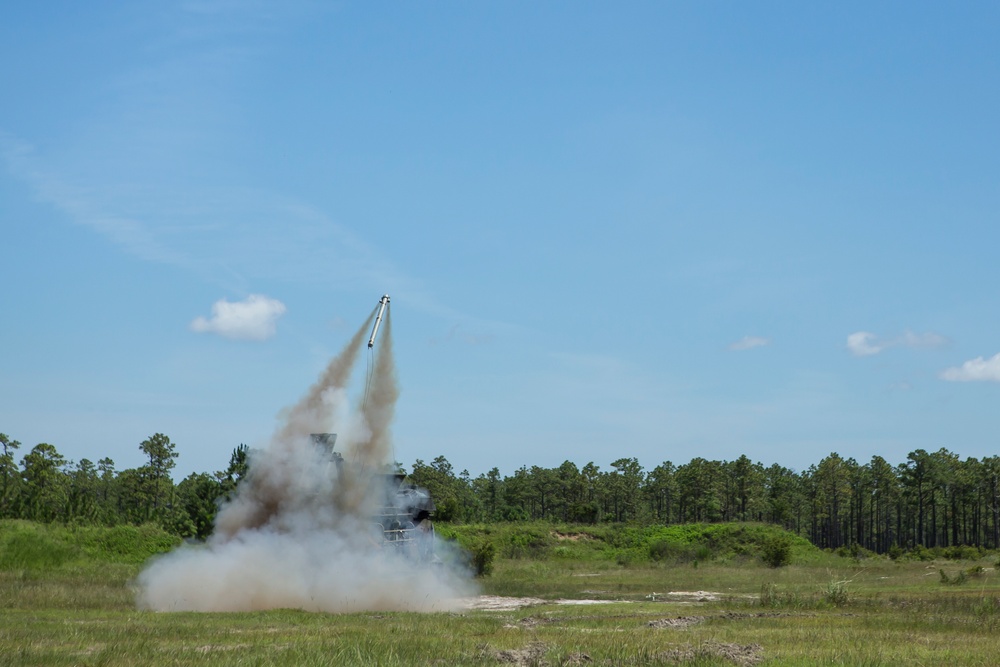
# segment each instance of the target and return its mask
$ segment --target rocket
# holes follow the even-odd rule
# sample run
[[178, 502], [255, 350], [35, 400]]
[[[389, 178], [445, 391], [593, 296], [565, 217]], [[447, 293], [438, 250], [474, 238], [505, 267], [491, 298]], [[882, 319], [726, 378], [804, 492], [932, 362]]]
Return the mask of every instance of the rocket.
[[379, 302], [379, 309], [374, 324], [368, 344], [369, 350], [373, 347], [375, 338], [385, 310], [389, 303], [389, 295], [384, 293]]

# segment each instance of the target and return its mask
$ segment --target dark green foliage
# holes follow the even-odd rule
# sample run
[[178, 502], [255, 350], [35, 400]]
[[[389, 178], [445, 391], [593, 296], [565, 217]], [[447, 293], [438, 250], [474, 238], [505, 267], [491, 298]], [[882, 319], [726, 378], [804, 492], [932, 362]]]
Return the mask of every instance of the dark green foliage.
[[965, 571], [960, 571], [952, 577], [947, 574], [944, 569], [939, 569], [940, 583], [947, 585], [959, 585], [963, 584], [967, 581], [968, 577]]
[[761, 546], [761, 560], [770, 567], [775, 568], [786, 566], [791, 563], [792, 555], [791, 540], [786, 536], [772, 536], [764, 541]]
[[231, 455], [228, 467], [225, 471], [217, 472], [215, 476], [219, 482], [222, 497], [226, 499], [231, 498], [235, 491], [240, 480], [247, 474], [249, 466], [249, 449], [246, 445], [242, 443], [234, 449]]
[[[457, 521], [519, 521], [535, 519], [582, 523], [629, 523], [634, 525], [699, 523], [768, 522], [809, 538], [813, 543], [828, 549], [848, 549], [855, 559], [917, 544], [931, 548], [970, 544], [1000, 546], [1000, 516], [990, 509], [1000, 504], [1000, 458], [961, 461], [945, 449], [933, 453], [914, 451], [905, 465], [895, 467], [876, 455], [866, 465], [833, 453], [800, 474], [776, 464], [766, 468], [744, 456], [730, 462], [696, 458], [680, 466], [667, 461], [646, 473], [635, 458], [618, 458], [606, 472], [591, 462], [581, 468], [568, 461], [556, 468], [522, 467], [506, 478], [496, 468], [468, 483], [479, 502], [461, 506], [461, 518], [451, 511], [443, 514]], [[419, 461], [415, 471], [429, 467]]]
[[520, 559], [534, 559], [611, 560], [623, 565], [637, 564], [651, 561], [672, 564], [702, 563], [717, 559], [747, 561], [762, 559], [766, 545], [777, 544], [782, 565], [793, 560], [805, 562], [819, 557], [819, 551], [805, 540], [773, 526], [758, 524], [693, 524], [681, 526], [637, 528], [610, 525], [592, 526], [534, 522], [510, 524], [443, 526], [438, 529], [442, 536], [456, 540], [468, 550], [478, 539], [487, 535], [496, 548], [498, 557]]
[[948, 547], [943, 549], [941, 554], [943, 558], [951, 560], [976, 560], [980, 558], [984, 555], [983, 551], [979, 548], [974, 546], [959, 545]]
[[[713, 461], [697, 457], [680, 466], [668, 461], [646, 471], [636, 458], [624, 456], [613, 461], [606, 472], [591, 461], [581, 467], [568, 460], [556, 467], [523, 466], [507, 477], [496, 468], [473, 479], [467, 470], [457, 474], [444, 456], [414, 463], [409, 482], [428, 489], [438, 507], [432, 519], [444, 523], [545, 522], [588, 526], [595, 535], [604, 524], [628, 525], [623, 535], [612, 538], [624, 561], [651, 559], [666, 562], [704, 561], [721, 558], [765, 558], [762, 539], [751, 526], [770, 524], [844, 556], [860, 559], [887, 554], [892, 558], [969, 560], [1000, 545], [1000, 456], [963, 459], [942, 448], [934, 452], [916, 450], [896, 467], [876, 455], [866, 464], [832, 453], [800, 473], [776, 464], [766, 467], [742, 455], [734, 461]], [[153, 434], [138, 446], [147, 459], [140, 467], [116, 471], [112, 459], [69, 461], [50, 444], [40, 443], [17, 463], [14, 459], [21, 444], [0, 432], [0, 517], [80, 525], [157, 524], [179, 536], [204, 538], [210, 534], [218, 500], [231, 497], [248, 466], [250, 451], [242, 444], [233, 450], [227, 469], [213, 474], [195, 473], [178, 484], [171, 477], [177, 455], [175, 445], [162, 433]], [[525, 558], [540, 557], [559, 545], [574, 553], [578, 548], [525, 533], [494, 542], [498, 555]], [[717, 534], [703, 529], [695, 541], [681, 535], [659, 535], [662, 527], [728, 525], [747, 525], [745, 535], [728, 528]], [[792, 558], [798, 559], [799, 543], [792, 541]], [[643, 531], [629, 542], [628, 530]]]
[[874, 555], [873, 552], [866, 549], [855, 541], [848, 546], [841, 547], [835, 551], [840, 557], [851, 558], [858, 561], [868, 558]]
[[509, 533], [502, 549], [502, 555], [509, 558], [544, 558], [547, 554], [547, 550], [552, 541], [547, 531], [543, 528], [527, 525]]
[[223, 494], [223, 485], [214, 478], [205, 473], [192, 473], [177, 486], [175, 501], [178, 511], [173, 514], [184, 522], [179, 526], [173, 526], [171, 531], [184, 537], [207, 538], [211, 533], [219, 499]]
[[481, 507], [481, 501], [473, 492], [467, 470], [456, 477], [452, 466], [444, 456], [438, 456], [429, 465], [418, 459], [408, 477], [408, 481], [429, 491], [437, 507], [432, 517], [435, 521], [463, 521], [472, 518], [477, 512], [477, 508]]
[[448, 496], [436, 502], [436, 508], [433, 514], [433, 518], [438, 521], [450, 522], [460, 520], [462, 515], [461, 507], [457, 498], [452, 496]]
[[69, 481], [65, 473], [66, 460], [53, 445], [46, 443], [39, 443], [22, 460], [22, 477], [23, 481], [22, 504], [24, 518], [41, 521], [65, 520], [69, 486]]
[[471, 555], [471, 562], [476, 576], [480, 577], [489, 576], [493, 570], [493, 564], [495, 556], [495, 548], [492, 541], [487, 537], [481, 537], [472, 544], [469, 550]]
[[575, 523], [593, 524], [597, 523], [600, 513], [600, 508], [597, 502], [592, 501], [590, 502], [573, 502], [568, 506], [566, 519], [570, 522]]
[[22, 483], [21, 476], [15, 461], [15, 453], [20, 447], [21, 443], [16, 440], [11, 440], [5, 433], [0, 433], [0, 519], [17, 517], [17, 510], [22, 490]]
[[[175, 460], [178, 456], [174, 445], [167, 436], [161, 433], [157, 433], [142, 442], [139, 447], [149, 459], [147, 464], [138, 469], [142, 499], [146, 510], [146, 518], [150, 520], [156, 519], [161, 515], [161, 511], [168, 502], [173, 490], [173, 483], [169, 475], [170, 471], [175, 467]], [[165, 525], [176, 521], [166, 521], [161, 520]]]
[[666, 539], [654, 539], [649, 544], [649, 556], [653, 561], [660, 562], [684, 563], [693, 561], [696, 557], [694, 548], [690, 545], [682, 544]]
[[654, 560], [671, 560], [677, 562], [686, 562], [690, 560], [706, 561], [712, 559], [743, 559], [764, 558], [765, 548], [771, 548], [772, 556], [786, 551], [789, 560], [797, 555], [802, 559], [810, 559], [815, 552], [815, 548], [802, 538], [767, 524], [723, 523], [719, 524], [688, 524], [664, 527], [650, 527], [642, 529], [625, 529], [616, 539], [617, 546], [628, 549], [643, 545]]

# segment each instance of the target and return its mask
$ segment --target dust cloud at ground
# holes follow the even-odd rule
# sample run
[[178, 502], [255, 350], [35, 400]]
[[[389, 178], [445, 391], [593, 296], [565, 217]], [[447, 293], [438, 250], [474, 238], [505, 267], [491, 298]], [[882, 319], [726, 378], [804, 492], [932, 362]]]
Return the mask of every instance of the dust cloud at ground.
[[[281, 608], [334, 612], [373, 610], [443, 611], [461, 607], [459, 599], [476, 592], [467, 570], [445, 544], [435, 543], [434, 552], [444, 562], [431, 564], [399, 549], [383, 547], [373, 517], [395, 489], [384, 472], [393, 464], [390, 427], [399, 392], [392, 353], [391, 322], [387, 316], [365, 394], [356, 408], [347, 399], [347, 385], [361, 353], [374, 312], [300, 401], [286, 411], [267, 447], [250, 452], [250, 466], [234, 497], [219, 509], [213, 534], [204, 545], [187, 545], [153, 561], [139, 576], [138, 607], [160, 611], [242, 611]], [[343, 464], [336, 464], [330, 451], [312, 439], [314, 433], [337, 433], [336, 450], [343, 455]]]

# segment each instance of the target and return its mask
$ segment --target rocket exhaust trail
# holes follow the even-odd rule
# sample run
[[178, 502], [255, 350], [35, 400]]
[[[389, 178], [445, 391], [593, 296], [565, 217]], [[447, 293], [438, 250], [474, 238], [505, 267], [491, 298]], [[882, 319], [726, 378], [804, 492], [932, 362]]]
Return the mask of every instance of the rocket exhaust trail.
[[[183, 547], [153, 561], [139, 576], [138, 607], [162, 611], [239, 611], [286, 608], [320, 611], [397, 610], [438, 611], [455, 609], [458, 597], [474, 592], [466, 572], [458, 565], [430, 568], [382, 551], [371, 539], [373, 510], [384, 493], [382, 467], [392, 462], [390, 427], [398, 392], [386, 298], [371, 314], [300, 401], [286, 411], [267, 447], [251, 450], [248, 473], [216, 516], [215, 532], [202, 547]], [[384, 330], [372, 377], [368, 399], [360, 409], [351, 409], [345, 391], [373, 317], [381, 316]], [[343, 466], [333, 466], [329, 452], [313, 443], [310, 433], [336, 432], [338, 448], [346, 456]], [[441, 543], [434, 550], [446, 553]]]
[[289, 411], [284, 428], [275, 438], [279, 440], [298, 435], [305, 435], [318, 432], [325, 432], [329, 430], [329, 415], [323, 400], [324, 394], [331, 389], [345, 387], [361, 350], [361, 342], [369, 321], [375, 313], [374, 309], [365, 322], [355, 333], [339, 354], [330, 362], [322, 375], [305, 396]]
[[[290, 499], [303, 494], [302, 484], [309, 479], [308, 473], [298, 468], [299, 464], [308, 464], [310, 459], [309, 433], [331, 432], [333, 403], [343, 399], [338, 390], [346, 385], [361, 349], [364, 336], [371, 314], [339, 354], [333, 358], [317, 381], [300, 401], [288, 410], [284, 416], [284, 423], [273, 436], [267, 450], [253, 457], [260, 465], [253, 465], [241, 485], [246, 488], [218, 511], [215, 522], [215, 534], [222, 539], [233, 537], [242, 529], [263, 527], [288, 507]], [[261, 459], [280, 459], [276, 464], [264, 464]], [[313, 465], [322, 465], [317, 461], [313, 461]]]
[[383, 296], [369, 344], [374, 338], [384, 311], [385, 315], [382, 338], [369, 385], [366, 389], [361, 415], [365, 427], [364, 436], [347, 442], [344, 452], [345, 459], [359, 466], [358, 474], [345, 478], [337, 489], [339, 502], [346, 507], [358, 509], [368, 498], [373, 476], [381, 472], [394, 463], [390, 432], [390, 426], [399, 394], [392, 342], [391, 317], [385, 307], [388, 303], [388, 296]]
[[392, 463], [392, 450], [389, 430], [399, 393], [393, 351], [391, 320], [387, 312], [384, 328], [384, 332], [380, 349], [377, 355], [368, 398], [363, 408], [363, 417], [370, 430], [370, 438], [362, 446], [359, 451], [364, 461], [374, 463]]

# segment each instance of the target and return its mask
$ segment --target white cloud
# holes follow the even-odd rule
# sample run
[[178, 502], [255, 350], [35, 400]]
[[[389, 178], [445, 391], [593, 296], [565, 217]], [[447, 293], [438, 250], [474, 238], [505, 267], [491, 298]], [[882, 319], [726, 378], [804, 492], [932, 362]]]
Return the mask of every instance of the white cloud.
[[733, 343], [729, 346], [729, 350], [738, 351], [747, 350], [768, 345], [771, 341], [766, 338], [754, 336], [746, 336], [741, 339]]
[[261, 295], [250, 295], [245, 301], [232, 302], [222, 299], [213, 304], [211, 318], [198, 317], [189, 324], [192, 330], [201, 333], [216, 333], [226, 338], [263, 341], [273, 336], [276, 330], [276, 321], [286, 310], [285, 305], [280, 301]]
[[847, 338], [847, 345], [852, 354], [856, 356], [867, 356], [877, 354], [885, 348], [885, 345], [877, 343], [877, 338], [873, 333], [861, 331], [850, 334]]
[[919, 334], [909, 331], [904, 332], [901, 336], [893, 338], [880, 338], [871, 332], [859, 331], [847, 336], [847, 346], [850, 352], [856, 356], [871, 356], [893, 347], [922, 348], [940, 347], [948, 342], [947, 337], [931, 332]]
[[1000, 352], [989, 359], [980, 357], [967, 361], [960, 366], [946, 369], [939, 375], [943, 379], [949, 381], [987, 381], [1000, 382]]

